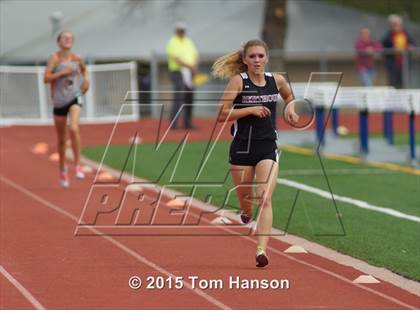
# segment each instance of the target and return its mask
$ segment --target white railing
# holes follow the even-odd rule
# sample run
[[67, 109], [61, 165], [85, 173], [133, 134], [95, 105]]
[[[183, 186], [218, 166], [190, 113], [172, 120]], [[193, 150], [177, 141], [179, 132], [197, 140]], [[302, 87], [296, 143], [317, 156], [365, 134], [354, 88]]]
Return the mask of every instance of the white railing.
[[[50, 85], [43, 82], [45, 66], [0, 66], [0, 124], [4, 125], [17, 124], [43, 124], [52, 122], [52, 105], [50, 93]], [[139, 109], [137, 104], [130, 105], [130, 109], [120, 109], [125, 102], [126, 93], [130, 91], [137, 91], [137, 68], [135, 62], [94, 65], [86, 66], [91, 78], [90, 90], [85, 94], [85, 102], [81, 117], [81, 122], [95, 122], [114, 121], [120, 114], [120, 120], [134, 120], [139, 118]], [[132, 97], [130, 104], [135, 102]]]
[[345, 109], [350, 109], [367, 110], [373, 112], [393, 111], [398, 112], [409, 112], [413, 111], [417, 114], [420, 114], [420, 89], [395, 89], [391, 87], [346, 87], [342, 86], [337, 89], [337, 83], [325, 82], [317, 83], [293, 83], [292, 86], [295, 97], [300, 97], [309, 99], [315, 106], [322, 106], [328, 109], [332, 105], [335, 94], [336, 95], [333, 106], [334, 108]]

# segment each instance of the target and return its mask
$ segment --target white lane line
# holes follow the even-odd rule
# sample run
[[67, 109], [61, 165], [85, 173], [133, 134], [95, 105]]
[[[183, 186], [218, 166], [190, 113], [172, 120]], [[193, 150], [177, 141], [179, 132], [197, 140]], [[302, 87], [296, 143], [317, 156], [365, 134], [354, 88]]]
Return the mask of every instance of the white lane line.
[[[18, 184], [3, 176], [0, 176], [0, 180], [12, 187], [44, 205], [49, 208], [73, 220], [77, 225], [79, 219], [75, 216], [56, 205], [46, 200], [27, 189]], [[111, 237], [105, 235], [101, 235], [105, 239], [128, 254], [135, 258], [139, 261], [165, 275], [174, 279], [177, 277], [165, 269], [147, 259], [129, 248], [120, 242], [116, 240]], [[215, 306], [220, 309], [227, 310], [231, 310], [231, 308], [215, 298], [207, 294], [203, 291], [199, 289], [193, 287], [187, 281], [183, 281], [186, 288], [190, 289], [194, 293], [198, 295], [206, 300]], [[87, 228], [91, 230], [94, 234], [100, 235], [100, 232], [96, 229], [92, 227]]]
[[[328, 175], [365, 175], [388, 174], [396, 174], [401, 172], [381, 169], [361, 169], [328, 169]], [[321, 169], [286, 169], [279, 172], [282, 175], [325, 175]]]
[[35, 309], [40, 310], [45, 310], [45, 308], [28, 290], [22, 285], [9, 273], [7, 271], [1, 264], [0, 267], [0, 272], [25, 298], [33, 305]]
[[415, 216], [406, 214], [396, 210], [373, 205], [368, 203], [364, 201], [351, 198], [334, 194], [333, 195], [329, 192], [304, 184], [294, 181], [283, 178], [278, 178], [277, 183], [302, 190], [308, 192], [312, 193], [321, 197], [331, 200], [339, 201], [353, 205], [360, 208], [374, 211], [389, 215], [393, 217], [399, 218], [416, 222], [420, 223], [420, 217]]

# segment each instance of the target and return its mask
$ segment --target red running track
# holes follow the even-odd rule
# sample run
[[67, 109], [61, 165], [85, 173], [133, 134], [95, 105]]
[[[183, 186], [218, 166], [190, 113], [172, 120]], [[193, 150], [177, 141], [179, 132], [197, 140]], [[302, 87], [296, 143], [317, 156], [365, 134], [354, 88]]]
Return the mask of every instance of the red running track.
[[[316, 308], [337, 309], [417, 309], [420, 298], [388, 283], [357, 285], [351, 282], [362, 273], [355, 269], [312, 254], [288, 254], [282, 253], [289, 245], [279, 240], [272, 240], [268, 252], [271, 259], [269, 267], [261, 270], [254, 267], [255, 238], [251, 236], [195, 237], [156, 236], [152, 237], [132, 236], [75, 236], [74, 232], [95, 175], [91, 173], [84, 181], [77, 181], [72, 177], [71, 189], [63, 190], [58, 186], [57, 163], [49, 161], [48, 156], [54, 149], [54, 131], [52, 127], [13, 127], [0, 129], [1, 147], [0, 174], [1, 214], [0, 265], [18, 284], [9, 280], [3, 272], [0, 276], [1, 294], [1, 309], [83, 309], [312, 309]], [[141, 276], [144, 280], [146, 276], [183, 276], [184, 288], [179, 290], [166, 288], [160, 290], [130, 289], [127, 280], [134, 275]], [[227, 288], [229, 276], [239, 276], [244, 279], [289, 279], [290, 289], [244, 290]], [[105, 144], [112, 127], [103, 125], [83, 126], [82, 133], [87, 144]], [[191, 289], [189, 277], [193, 275], [206, 279], [220, 279], [224, 281], [224, 289]], [[34, 155], [30, 148], [39, 141], [46, 141], [50, 146], [50, 151], [43, 155]], [[130, 132], [139, 124], [125, 124], [121, 126]], [[134, 195], [128, 195], [126, 204], [136, 204]], [[162, 211], [158, 216], [164, 222], [170, 214]], [[192, 132], [197, 137], [205, 135], [205, 131]], [[127, 137], [121, 134], [120, 143], [126, 143]], [[191, 216], [198, 215], [198, 209], [192, 208]], [[170, 138], [174, 139], [182, 133], [173, 133]], [[205, 221], [212, 220], [210, 214]], [[18, 288], [24, 287], [26, 294]]]

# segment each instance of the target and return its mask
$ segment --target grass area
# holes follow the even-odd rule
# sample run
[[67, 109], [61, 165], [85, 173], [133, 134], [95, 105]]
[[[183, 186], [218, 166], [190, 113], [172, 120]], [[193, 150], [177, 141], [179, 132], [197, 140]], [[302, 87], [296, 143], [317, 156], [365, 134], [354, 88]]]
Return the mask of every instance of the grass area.
[[[292, 208], [296, 195], [296, 189], [278, 185], [273, 196], [274, 226], [283, 230], [288, 226], [288, 232], [330, 247], [339, 251], [364, 260], [374, 265], [381, 266], [415, 280], [420, 280], [420, 249], [418, 242], [420, 235], [420, 224], [411, 221], [400, 219], [380, 213], [359, 208], [346, 203], [337, 203], [338, 215], [332, 201], [307, 192], [300, 192], [295, 207]], [[228, 171], [228, 142], [219, 142], [212, 150], [212, 145], [197, 142], [181, 145], [174, 143], [165, 143], [156, 151], [153, 144], [143, 144], [130, 151], [130, 146], [113, 146], [109, 148], [104, 160], [105, 164], [121, 171], [132, 172], [139, 176], [165, 185], [169, 185], [179, 191], [189, 194], [193, 186], [187, 184], [193, 182], [206, 185], [198, 188], [195, 197], [203, 200], [211, 194], [213, 204], [221, 206], [232, 186]], [[323, 159], [322, 163], [327, 173], [328, 182], [335, 194], [366, 201], [371, 204], [396, 210], [412, 215], [419, 216], [419, 177], [415, 175], [375, 168], [362, 164], [352, 164], [334, 160]], [[283, 151], [280, 160], [280, 177], [283, 178], [282, 171], [287, 171], [285, 178], [322, 189], [328, 190], [327, 180], [321, 173], [304, 175], [304, 171], [317, 169], [322, 173], [320, 161], [316, 156], [304, 155]], [[84, 148], [83, 154], [88, 157], [97, 161], [101, 160], [105, 147]], [[340, 171], [337, 169], [368, 169], [365, 174], [333, 174], [329, 175], [328, 171]], [[238, 202], [235, 195], [231, 195], [227, 201], [228, 207], [237, 208]], [[344, 231], [339, 220], [343, 221]], [[209, 153], [208, 159], [204, 160]]]
[[[398, 146], [408, 146], [409, 144], [409, 134], [407, 133], [394, 133], [394, 144]], [[382, 133], [370, 133], [369, 135], [369, 139], [384, 139]], [[344, 136], [340, 136], [340, 138], [346, 139], [353, 138], [351, 139], [359, 138], [358, 134], [354, 133], [350, 133], [350, 134]], [[420, 145], [420, 131], [415, 133], [415, 141], [416, 145]]]
[[325, 2], [352, 8], [360, 10], [365, 12], [382, 15], [386, 16], [390, 14], [398, 14], [402, 16], [406, 16], [412, 21], [419, 23], [420, 21], [420, 1], [412, 0], [372, 0], [368, 1], [362, 0], [322, 0]]

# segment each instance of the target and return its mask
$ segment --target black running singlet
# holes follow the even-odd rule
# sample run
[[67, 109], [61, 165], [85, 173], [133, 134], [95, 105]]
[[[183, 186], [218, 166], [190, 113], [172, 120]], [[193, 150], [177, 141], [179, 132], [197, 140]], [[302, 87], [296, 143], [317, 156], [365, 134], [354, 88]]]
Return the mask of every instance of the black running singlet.
[[254, 84], [250, 79], [247, 73], [240, 73], [243, 83], [242, 92], [238, 94], [233, 103], [234, 109], [239, 109], [247, 107], [263, 105], [271, 111], [271, 116], [260, 118], [254, 115], [250, 115], [237, 119], [233, 124], [231, 128], [231, 132], [235, 139], [246, 140], [277, 140], [276, 123], [276, 108], [279, 94], [275, 79], [272, 73], [266, 72], [265, 77], [266, 85], [261, 87]]

